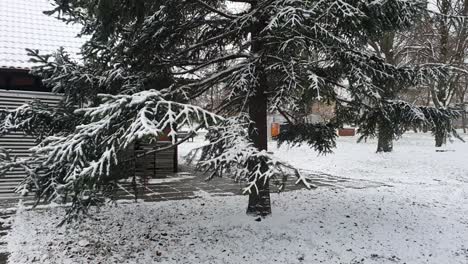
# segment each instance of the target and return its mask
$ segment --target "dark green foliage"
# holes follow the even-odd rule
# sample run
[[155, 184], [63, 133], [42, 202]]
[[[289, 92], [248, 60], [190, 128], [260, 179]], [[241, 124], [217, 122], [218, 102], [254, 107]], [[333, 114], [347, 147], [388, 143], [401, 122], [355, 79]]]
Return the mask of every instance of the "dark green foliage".
[[292, 146], [299, 146], [303, 144], [306, 144], [312, 148], [320, 153], [331, 153], [332, 149], [336, 147], [337, 127], [332, 124], [309, 124], [304, 123], [300, 124], [290, 124], [286, 126], [277, 137], [278, 145], [280, 146], [285, 143], [289, 144]]
[[259, 183], [263, 184], [268, 181], [279, 186], [279, 190], [283, 190], [285, 182], [288, 176], [292, 176], [297, 178], [297, 182], [303, 184], [308, 188], [314, 187], [309, 181], [306, 176], [301, 174], [297, 169], [285, 162], [279, 160], [271, 153], [257, 149], [247, 136], [251, 123], [246, 115], [241, 115], [233, 118], [227, 118], [217, 125], [211, 127], [206, 139], [210, 142], [204, 146], [190, 152], [186, 158], [189, 163], [196, 162], [197, 169], [207, 172], [211, 172], [207, 178], [227, 176], [232, 178], [237, 181], [249, 183], [244, 189], [244, 193], [248, 193], [257, 192]]
[[388, 101], [383, 103], [376, 107], [367, 109], [361, 116], [359, 132], [361, 134], [360, 141], [369, 137], [377, 137], [380, 124], [384, 123], [386, 128], [392, 132], [394, 139], [399, 139], [407, 130], [422, 131], [436, 131], [438, 128], [443, 133], [454, 136], [461, 139], [458, 135], [453, 127], [452, 121], [460, 116], [459, 111], [450, 109], [443, 109], [434, 107], [416, 106], [403, 101]]

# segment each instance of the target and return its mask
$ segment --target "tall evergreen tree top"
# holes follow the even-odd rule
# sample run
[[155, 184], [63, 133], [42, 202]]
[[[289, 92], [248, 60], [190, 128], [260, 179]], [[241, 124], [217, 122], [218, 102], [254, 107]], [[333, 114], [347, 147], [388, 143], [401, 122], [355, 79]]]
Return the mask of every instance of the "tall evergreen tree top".
[[169, 89], [173, 95], [183, 94], [187, 99], [196, 97], [214, 85], [220, 85], [232, 91], [229, 100], [239, 101], [236, 107], [257, 81], [259, 71], [268, 76], [268, 94], [272, 108], [282, 104], [293, 104], [303, 96], [335, 98], [334, 88], [346, 78], [352, 81], [353, 94], [375, 95], [380, 88], [378, 84], [397, 78], [407, 80], [413, 76], [405, 69], [399, 69], [384, 62], [366, 49], [369, 38], [380, 38], [384, 32], [405, 29], [412, 25], [418, 18], [425, 6], [424, 1], [296, 1], [292, 0], [264, 1], [232, 1], [246, 3], [242, 9], [229, 8], [229, 1], [116, 1], [106, 0], [84, 1], [58, 0], [56, 9], [50, 12], [69, 22], [83, 24], [83, 34], [91, 36], [83, 49], [84, 64], [91, 77], [87, 80], [95, 92], [118, 93], [129, 93], [150, 89]]

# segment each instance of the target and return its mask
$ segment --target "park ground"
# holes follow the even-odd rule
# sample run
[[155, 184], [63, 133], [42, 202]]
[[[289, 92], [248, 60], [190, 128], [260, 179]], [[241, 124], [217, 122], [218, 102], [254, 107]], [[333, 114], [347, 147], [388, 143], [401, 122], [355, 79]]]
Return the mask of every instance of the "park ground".
[[[313, 175], [318, 188], [311, 190], [299, 190], [272, 194], [273, 215], [262, 220], [245, 216], [247, 196], [197, 191], [188, 199], [166, 200], [154, 202], [125, 202], [102, 207], [90, 217], [78, 223], [57, 227], [65, 211], [60, 207], [36, 210], [18, 209], [12, 219], [11, 230], [5, 238], [10, 255], [8, 263], [275, 263], [405, 263], [468, 264], [468, 143], [453, 141], [437, 152], [431, 135], [409, 133], [397, 142], [393, 153], [377, 154], [375, 139], [357, 144], [355, 137], [339, 138], [334, 154], [322, 156], [305, 146], [296, 148], [278, 147], [271, 141], [270, 150], [308, 175]], [[204, 143], [201, 136], [180, 146], [181, 155]]]

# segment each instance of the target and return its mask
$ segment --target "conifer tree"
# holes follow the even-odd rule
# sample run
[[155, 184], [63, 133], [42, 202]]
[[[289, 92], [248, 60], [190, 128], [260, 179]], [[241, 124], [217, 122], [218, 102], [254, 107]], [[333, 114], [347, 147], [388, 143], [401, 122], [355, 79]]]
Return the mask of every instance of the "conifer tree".
[[[466, 65], [466, 51], [468, 44], [468, 1], [462, 0], [438, 0], [431, 3], [432, 7], [430, 12], [424, 17], [424, 21], [418, 26], [415, 37], [411, 40], [414, 51], [413, 59], [421, 63], [432, 62], [449, 65], [458, 70], [449, 72], [446, 76], [442, 76], [429, 83], [428, 88], [432, 105], [437, 108], [443, 110], [452, 108], [455, 105], [454, 100], [458, 89], [464, 86], [463, 79], [467, 76]], [[447, 131], [446, 127], [450, 121], [446, 120], [431, 129], [435, 137], [435, 146], [440, 147], [446, 143], [447, 139], [453, 135], [457, 137], [459, 135]]]
[[[341, 110], [331, 124], [311, 124], [299, 119], [291, 121], [290, 127], [280, 138], [280, 142], [304, 143], [321, 152], [330, 152], [334, 146], [335, 130], [345, 121], [341, 113], [362, 113], [369, 121], [363, 122], [363, 130], [369, 135], [375, 132], [375, 113], [384, 113], [391, 122], [397, 122], [395, 131], [416, 121], [427, 124], [429, 116], [438, 114], [404, 103], [382, 98], [378, 93], [387, 83], [413, 84], [441, 74], [441, 67], [397, 67], [385, 62], [366, 48], [369, 38], [380, 38], [385, 32], [405, 29], [411, 26], [425, 9], [425, 3], [420, 1], [392, 0], [375, 1], [321, 0], [240, 0], [232, 1], [210, 0], [56, 0], [56, 8], [47, 13], [70, 23], [83, 24], [82, 34], [88, 38], [82, 50], [82, 60], [73, 62], [63, 49], [53, 56], [44, 56], [33, 50], [30, 54], [42, 65], [34, 68], [33, 73], [41, 77], [45, 85], [65, 95], [61, 107], [44, 111], [32, 105], [4, 113], [3, 131], [22, 129], [37, 136], [41, 140], [32, 157], [22, 160], [15, 159], [6, 154], [0, 156], [0, 167], [7, 169], [13, 166], [25, 168], [29, 174], [27, 185], [34, 185], [39, 197], [51, 201], [67, 195], [73, 199], [73, 210], [83, 210], [98, 197], [110, 175], [111, 167], [117, 163], [120, 152], [137, 140], [150, 137], [156, 140], [161, 133], [168, 133], [175, 145], [178, 127], [187, 126], [194, 131], [201, 127], [209, 128], [208, 144], [191, 154], [200, 169], [210, 172], [210, 177], [226, 175], [247, 183], [244, 192], [249, 194], [248, 214], [270, 215], [269, 184], [283, 181], [284, 176], [292, 175], [308, 187], [312, 187], [306, 176], [290, 165], [277, 159], [267, 151], [267, 111], [272, 110], [299, 111], [305, 100], [334, 100]], [[214, 87], [226, 91], [226, 97], [212, 113], [190, 103], [204, 95]], [[344, 99], [337, 95], [337, 89], [344, 89], [350, 96]], [[48, 125], [65, 129], [42, 129]], [[405, 118], [402, 124], [397, 118]]]
[[[455, 64], [442, 61], [430, 60], [429, 66], [427, 60], [421, 60], [421, 50], [424, 49], [423, 45], [416, 43], [423, 27], [430, 26], [430, 22], [427, 20], [429, 13], [425, 13], [421, 20], [417, 22], [417, 26], [402, 32], [388, 32], [378, 39], [371, 39], [369, 45], [376, 54], [378, 56], [390, 64], [400, 67], [407, 65], [411, 65], [416, 68], [419, 65], [426, 65], [433, 68], [438, 68], [442, 72], [436, 73], [430, 78], [418, 81], [412, 84], [401, 84], [394, 82], [390, 82], [383, 86], [379, 93], [382, 98], [388, 101], [393, 100], [405, 101], [408, 106], [412, 105], [404, 100], [403, 94], [417, 90], [425, 91], [425, 87], [434, 86], [436, 82], [453, 79], [451, 76], [455, 75], [460, 76], [467, 73], [464, 69]], [[438, 137], [438, 132], [460, 138], [452, 126], [452, 120], [458, 117], [459, 113], [455, 110], [451, 110], [445, 107], [434, 106], [441, 110], [438, 111], [419, 102], [414, 102], [415, 106], [421, 109], [427, 109], [426, 113], [432, 112], [438, 116], [427, 116], [421, 120], [416, 119], [408, 121], [403, 120], [398, 116], [391, 120], [386, 112], [380, 112], [376, 120], [376, 135], [370, 134], [378, 138], [377, 152], [391, 152], [393, 149], [393, 141], [398, 139], [401, 135], [409, 129], [418, 128], [422, 130], [432, 130], [436, 140]], [[360, 119], [366, 123], [369, 116], [365, 115], [366, 120]]]

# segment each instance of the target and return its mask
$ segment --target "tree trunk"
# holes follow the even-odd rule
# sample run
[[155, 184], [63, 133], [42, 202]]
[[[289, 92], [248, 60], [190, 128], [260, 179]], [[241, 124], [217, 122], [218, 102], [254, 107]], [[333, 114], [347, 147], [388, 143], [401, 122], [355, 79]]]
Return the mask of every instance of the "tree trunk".
[[379, 122], [378, 141], [377, 153], [378, 152], [392, 152], [393, 148], [393, 134], [392, 130], [386, 122]]
[[[248, 100], [249, 116], [254, 123], [249, 129], [250, 137], [255, 147], [261, 150], [267, 150], [268, 145], [267, 110], [267, 102], [268, 102], [266, 93], [267, 89], [267, 78], [264, 72], [262, 60], [259, 60], [256, 66], [256, 71], [257, 81]], [[271, 214], [271, 208], [269, 186], [269, 181], [262, 179], [256, 182], [258, 191], [254, 188], [249, 195], [249, 201], [247, 211], [247, 215], [264, 216]], [[253, 54], [260, 55], [266, 47], [260, 37], [262, 30], [266, 24], [266, 19], [259, 18], [257, 23], [252, 26], [251, 37], [253, 42], [251, 51]], [[261, 170], [263, 171], [267, 169], [267, 165], [262, 162], [264, 161], [257, 161], [262, 163]], [[252, 8], [256, 8], [257, 2], [253, 0], [252, 4]]]
[[[377, 152], [389, 152], [393, 151], [393, 131], [391, 122], [388, 121], [382, 117], [377, 123], [378, 129], [378, 141]], [[395, 53], [395, 40], [397, 34], [394, 32], [386, 32], [380, 40], [380, 47], [381, 51], [385, 56], [385, 61], [393, 65], [397, 65], [397, 59]], [[396, 94], [398, 90], [394, 81], [389, 81], [386, 85], [386, 89], [381, 93], [382, 99], [387, 100], [393, 100], [396, 98]]]
[[438, 147], [442, 147], [446, 142], [447, 134], [442, 130], [436, 130], [434, 134], [435, 134], [435, 146]]
[[258, 194], [254, 187], [253, 191], [249, 195], [248, 207], [246, 213], [253, 216], [261, 216], [263, 217], [271, 214], [271, 205], [270, 196], [269, 181], [261, 180], [257, 182]]
[[[267, 98], [265, 94], [265, 78], [261, 75], [259, 85], [257, 86], [256, 93], [249, 99], [249, 116], [253, 123], [250, 129], [250, 137], [253, 142], [254, 146], [260, 150], [267, 150]], [[267, 179], [266, 183], [263, 179], [257, 182], [258, 193], [254, 188], [249, 195], [249, 203], [248, 205], [247, 214], [265, 216], [271, 214], [271, 210], [269, 186], [269, 182]], [[267, 169], [267, 165], [262, 163], [261, 170], [264, 171]], [[253, 164], [250, 167], [257, 165]], [[260, 162], [264, 161], [257, 161]]]
[[466, 121], [466, 112], [463, 112], [462, 115], [462, 125], [463, 131], [466, 135], [467, 132]]

